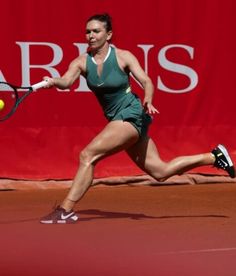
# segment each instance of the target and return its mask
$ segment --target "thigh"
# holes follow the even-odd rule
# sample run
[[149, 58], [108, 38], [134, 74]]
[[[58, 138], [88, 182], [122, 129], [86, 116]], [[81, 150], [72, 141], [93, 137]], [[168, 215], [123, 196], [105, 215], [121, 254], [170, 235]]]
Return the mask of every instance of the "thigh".
[[165, 163], [161, 160], [159, 153], [155, 144], [151, 138], [150, 137], [146, 137], [142, 139], [141, 139], [136, 143], [133, 145], [128, 149], [126, 151], [130, 157], [138, 166], [138, 167], [149, 174], [152, 174], [153, 172], [158, 170], [164, 168]]
[[124, 150], [128, 148], [132, 145], [136, 143], [139, 138], [139, 135], [136, 129], [128, 122], [118, 120], [109, 122], [103, 130], [89, 143], [85, 149], [87, 153], [88, 153], [92, 156], [97, 160], [117, 152]]

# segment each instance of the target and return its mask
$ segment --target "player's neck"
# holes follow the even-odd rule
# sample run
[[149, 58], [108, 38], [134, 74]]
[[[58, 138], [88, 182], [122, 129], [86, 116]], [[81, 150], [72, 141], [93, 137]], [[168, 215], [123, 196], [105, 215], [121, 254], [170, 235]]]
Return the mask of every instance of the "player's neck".
[[106, 56], [107, 53], [110, 47], [110, 44], [109, 43], [105, 43], [103, 46], [97, 49], [93, 49], [95, 50], [91, 52], [92, 56], [97, 56], [99, 57]]
[[92, 52], [92, 56], [93, 58], [96, 62], [97, 63], [103, 63], [105, 59], [106, 59], [109, 54], [110, 50], [110, 46], [109, 43], [104, 44], [102, 48], [95, 50], [97, 51]]

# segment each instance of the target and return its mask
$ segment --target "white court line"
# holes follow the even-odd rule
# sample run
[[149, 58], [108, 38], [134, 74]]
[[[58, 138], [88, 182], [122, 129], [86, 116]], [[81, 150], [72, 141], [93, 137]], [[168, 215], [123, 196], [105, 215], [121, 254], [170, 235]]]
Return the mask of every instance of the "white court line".
[[202, 253], [223, 252], [232, 251], [236, 251], [236, 247], [231, 247], [233, 248], [217, 248], [207, 249], [191, 250], [172, 251], [159, 253], [158, 255], [170, 255], [187, 254], [191, 254]]

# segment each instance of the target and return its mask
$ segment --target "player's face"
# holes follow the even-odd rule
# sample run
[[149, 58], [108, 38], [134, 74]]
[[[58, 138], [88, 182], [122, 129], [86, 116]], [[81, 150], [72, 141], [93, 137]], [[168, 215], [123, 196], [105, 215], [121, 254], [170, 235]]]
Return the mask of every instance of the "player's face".
[[109, 32], [106, 31], [105, 24], [102, 22], [96, 20], [92, 20], [87, 23], [86, 30], [86, 38], [91, 49], [97, 49], [102, 47], [105, 43], [111, 39], [112, 33], [111, 31]]

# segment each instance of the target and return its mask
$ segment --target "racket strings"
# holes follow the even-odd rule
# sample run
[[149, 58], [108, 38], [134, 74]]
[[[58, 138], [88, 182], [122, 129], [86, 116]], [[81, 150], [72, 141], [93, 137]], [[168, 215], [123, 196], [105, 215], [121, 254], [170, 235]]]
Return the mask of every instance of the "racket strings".
[[6, 83], [2, 82], [0, 82], [0, 99], [1, 103], [0, 114], [0, 120], [3, 120], [9, 117], [14, 110], [15, 110], [17, 101], [18, 99], [18, 95], [16, 91], [13, 87]]

